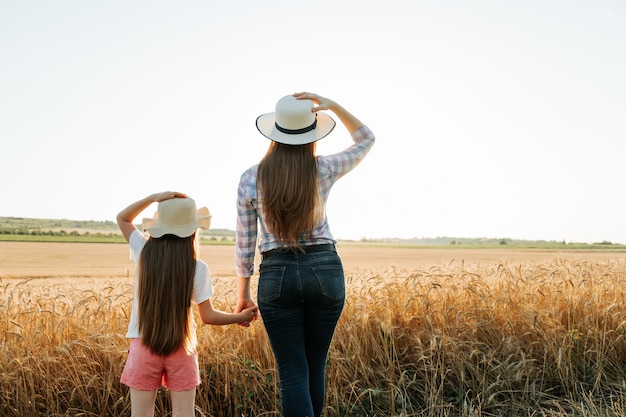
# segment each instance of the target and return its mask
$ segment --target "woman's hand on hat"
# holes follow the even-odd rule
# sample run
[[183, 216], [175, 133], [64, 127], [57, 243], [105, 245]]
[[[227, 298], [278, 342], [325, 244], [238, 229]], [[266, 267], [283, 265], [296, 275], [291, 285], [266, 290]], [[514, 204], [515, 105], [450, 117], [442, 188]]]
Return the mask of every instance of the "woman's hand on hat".
[[340, 120], [348, 130], [351, 133], [364, 125], [361, 121], [343, 107], [336, 102], [324, 97], [320, 96], [317, 94], [305, 92], [293, 93], [293, 96], [297, 99], [307, 99], [311, 100], [317, 105], [313, 107], [312, 111], [315, 112], [322, 110], [331, 110]]
[[159, 202], [170, 199], [175, 198], [186, 198], [187, 196], [186, 194], [178, 192], [170, 191], [165, 191], [163, 192], [157, 193], [152, 195], [153, 201], [158, 203]]
[[332, 110], [336, 103], [330, 99], [326, 98], [314, 93], [302, 92], [294, 93], [293, 96], [300, 100], [307, 99], [312, 101], [317, 105], [311, 111], [315, 112], [322, 110]]

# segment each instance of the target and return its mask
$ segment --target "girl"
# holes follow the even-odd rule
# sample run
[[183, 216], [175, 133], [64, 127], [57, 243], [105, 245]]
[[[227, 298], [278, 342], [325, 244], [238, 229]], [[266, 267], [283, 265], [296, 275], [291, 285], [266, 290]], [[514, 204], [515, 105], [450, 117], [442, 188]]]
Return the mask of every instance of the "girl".
[[[237, 323], [247, 325], [256, 316], [256, 306], [251, 306], [236, 313], [228, 313], [213, 309], [209, 298], [213, 293], [209, 270], [206, 264], [198, 258], [198, 228], [208, 229], [211, 217], [207, 208], [196, 210], [195, 201], [182, 193], [168, 191], [151, 195], [131, 204], [117, 215], [117, 221], [121, 231], [130, 246], [132, 260], [136, 263], [135, 291], [128, 330], [126, 337], [131, 339], [127, 360], [120, 381], [130, 387], [132, 417], [153, 417], [157, 389], [164, 385], [170, 390], [173, 416], [195, 416], [195, 389], [200, 383], [195, 334], [196, 327], [190, 307], [193, 300], [196, 304], [202, 321], [206, 324], [223, 325]], [[159, 203], [156, 217], [143, 220], [143, 227], [149, 234], [148, 239], [134, 226], [133, 219], [154, 202]]]

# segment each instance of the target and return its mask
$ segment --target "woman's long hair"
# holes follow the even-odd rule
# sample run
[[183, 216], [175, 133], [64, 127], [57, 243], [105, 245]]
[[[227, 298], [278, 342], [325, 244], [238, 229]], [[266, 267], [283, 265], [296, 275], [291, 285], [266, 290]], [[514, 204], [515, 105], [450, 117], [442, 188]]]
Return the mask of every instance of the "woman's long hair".
[[139, 329], [143, 344], [149, 348], [152, 353], [163, 356], [167, 356], [181, 347], [190, 348], [192, 338], [190, 322], [190, 310], [196, 265], [196, 249], [195, 234], [186, 238], [182, 238], [169, 234], [161, 237], [148, 239], [141, 253], [138, 268], [138, 306]]
[[315, 155], [315, 143], [300, 145], [287, 145], [276, 142], [272, 142], [266, 154], [259, 164], [257, 174], [257, 187], [261, 193], [263, 213], [269, 230], [274, 235], [284, 247], [292, 247], [302, 248], [299, 241], [301, 237], [311, 233], [321, 215], [321, 204], [318, 187], [318, 176], [317, 159]]

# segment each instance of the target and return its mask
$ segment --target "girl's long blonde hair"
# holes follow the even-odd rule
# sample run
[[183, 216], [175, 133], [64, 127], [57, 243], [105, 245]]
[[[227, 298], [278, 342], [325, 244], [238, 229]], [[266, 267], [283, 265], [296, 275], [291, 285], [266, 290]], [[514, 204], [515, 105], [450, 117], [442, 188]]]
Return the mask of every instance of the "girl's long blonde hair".
[[138, 268], [138, 306], [139, 329], [143, 344], [149, 348], [152, 353], [163, 356], [169, 355], [182, 346], [189, 349], [195, 336], [191, 334], [190, 315], [190, 308], [196, 267], [197, 249], [195, 234], [184, 239], [170, 234], [161, 237], [148, 239], [141, 253]]
[[318, 189], [318, 176], [317, 159], [315, 155], [315, 143], [300, 145], [287, 145], [272, 141], [266, 154], [259, 164], [257, 174], [257, 187], [261, 193], [263, 212], [268, 229], [279, 241], [283, 247], [301, 248], [300, 239], [311, 233], [321, 215], [321, 200]]

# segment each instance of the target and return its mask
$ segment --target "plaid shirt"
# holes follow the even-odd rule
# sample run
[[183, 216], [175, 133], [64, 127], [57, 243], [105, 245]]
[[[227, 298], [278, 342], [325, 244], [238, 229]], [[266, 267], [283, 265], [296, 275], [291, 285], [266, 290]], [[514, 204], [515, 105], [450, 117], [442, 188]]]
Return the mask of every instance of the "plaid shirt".
[[[262, 215], [261, 200], [257, 198], [256, 179], [258, 164], [245, 171], [241, 176], [238, 188], [237, 208], [236, 245], [236, 272], [238, 277], [250, 277], [254, 271], [254, 264], [255, 248], [258, 238], [258, 249], [260, 253], [280, 247], [280, 242], [268, 230]], [[320, 191], [324, 205], [326, 204], [331, 188], [337, 180], [357, 166], [374, 144], [375, 138], [369, 127], [363, 126], [352, 133], [352, 138], [355, 143], [344, 151], [331, 155], [317, 157]], [[330, 243], [337, 243], [329, 229], [325, 212], [321, 222], [315, 226], [310, 237], [300, 240], [301, 245], [305, 246]], [[258, 228], [260, 224], [260, 235]]]

